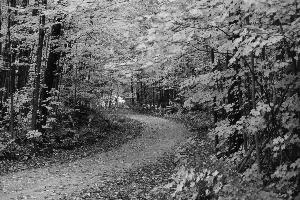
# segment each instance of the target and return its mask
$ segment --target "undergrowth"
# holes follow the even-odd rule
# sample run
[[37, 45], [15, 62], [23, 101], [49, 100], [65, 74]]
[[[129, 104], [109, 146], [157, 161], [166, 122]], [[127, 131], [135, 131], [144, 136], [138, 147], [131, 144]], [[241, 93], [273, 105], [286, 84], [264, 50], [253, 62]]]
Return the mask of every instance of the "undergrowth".
[[195, 134], [177, 149], [174, 161], [177, 162], [177, 166], [168, 183], [155, 187], [151, 192], [157, 196], [164, 196], [165, 199], [188, 200], [193, 199], [197, 200], [220, 199], [244, 199], [255, 200], [259, 199], [263, 200], [268, 199], [292, 199], [297, 197], [297, 185], [299, 182], [299, 173], [297, 174], [298, 165], [297, 161], [281, 170], [277, 169], [271, 175], [264, 172], [258, 172], [257, 166], [255, 162], [248, 161], [249, 163], [244, 171], [238, 171], [238, 166], [243, 158], [244, 152], [240, 150], [228, 156], [224, 155], [220, 156], [214, 147], [214, 142], [209, 136], [209, 130], [212, 130], [210, 119], [208, 114], [203, 112], [184, 114], [170, 114], [166, 116], [184, 122]]
[[[134, 120], [128, 118], [124, 116], [113, 114], [108, 114], [98, 110], [86, 110], [85, 113], [81, 110], [82, 114], [80, 121], [76, 122], [71, 129], [65, 121], [61, 121], [53, 126], [45, 133], [38, 137], [34, 137], [31, 141], [22, 140], [22, 143], [18, 143], [14, 141], [1, 150], [0, 155], [0, 174], [22, 170], [28, 168], [46, 166], [58, 163], [68, 162], [85, 157], [94, 155], [111, 149], [124, 143], [140, 134], [143, 128], [143, 124]], [[46, 141], [44, 137], [48, 137]], [[91, 115], [93, 115], [91, 120]]]

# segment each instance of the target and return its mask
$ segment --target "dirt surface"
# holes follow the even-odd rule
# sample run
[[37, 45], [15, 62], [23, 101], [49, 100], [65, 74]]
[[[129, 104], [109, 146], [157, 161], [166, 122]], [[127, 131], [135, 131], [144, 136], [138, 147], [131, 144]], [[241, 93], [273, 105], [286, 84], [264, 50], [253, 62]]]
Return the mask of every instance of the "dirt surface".
[[123, 172], [137, 169], [148, 165], [154, 163], [165, 154], [173, 151], [175, 147], [189, 135], [187, 130], [183, 125], [164, 119], [155, 117], [140, 115], [128, 115], [129, 118], [145, 123], [146, 127], [140, 137], [131, 140], [122, 146], [111, 151], [99, 154], [69, 163], [58, 164], [48, 167], [22, 171], [10, 174], [0, 177], [1, 183], [0, 200], [17, 199], [59, 199], [67, 194], [79, 192], [86, 188], [92, 187], [102, 182], [121, 177]]

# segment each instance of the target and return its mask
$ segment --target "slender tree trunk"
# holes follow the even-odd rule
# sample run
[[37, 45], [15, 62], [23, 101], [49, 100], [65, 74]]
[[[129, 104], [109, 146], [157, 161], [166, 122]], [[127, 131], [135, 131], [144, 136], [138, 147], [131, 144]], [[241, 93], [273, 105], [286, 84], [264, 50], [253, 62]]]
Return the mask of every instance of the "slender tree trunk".
[[[110, 88], [109, 101], [109, 105], [108, 103], [110, 109], [112, 106], [113, 91], [113, 84], [111, 81]], [[110, 79], [112, 79], [112, 75], [110, 75]]]
[[[10, 30], [11, 24], [11, 10], [12, 9], [8, 8], [8, 14], [7, 33], [7, 37], [8, 39], [6, 53], [7, 58], [6, 59], [8, 65], [9, 71], [10, 69], [9, 78], [9, 85], [8, 85], [10, 97], [10, 116], [9, 131], [13, 137], [14, 138], [15, 138], [14, 131], [14, 97], [13, 99], [14, 94], [13, 85], [14, 85], [13, 80], [13, 69], [11, 61], [12, 61], [11, 58], [11, 34]], [[10, 6], [9, 3], [11, 2], [7, 1], [7, 5]]]
[[[41, 70], [44, 71], [45, 71], [45, 70], [47, 66], [47, 59], [49, 56], [50, 49], [50, 45], [51, 33], [47, 34], [45, 32], [44, 45], [44, 54], [42, 62]], [[40, 78], [44, 81], [42, 82], [44, 82], [45, 77], [43, 74], [43, 77]], [[42, 96], [41, 98], [43, 98]]]
[[117, 93], [115, 101], [116, 105], [117, 106], [114, 106], [118, 108], [119, 106], [119, 100], [118, 102], [119, 98], [119, 91], [120, 93], [119, 88], [119, 81], [117, 84]]
[[[2, 30], [2, 1], [0, 1], [0, 30]], [[0, 55], [2, 55], [2, 42], [0, 42], [1, 46], [0, 44]]]
[[[1, 88], [4, 82], [5, 84], [5, 77], [3, 76], [4, 74], [3, 75], [3, 70], [0, 70], [0, 77], [1, 77], [0, 82], [0, 86]], [[2, 29], [2, 1], [0, 1], [0, 32]], [[4, 92], [0, 91], [0, 97], [1, 101], [0, 102], [0, 107], [2, 111], [3, 100]], [[2, 57], [2, 42], [0, 42], [0, 54]], [[1, 112], [0, 114], [2, 114]]]
[[[62, 82], [63, 73], [63, 69], [59, 71], [61, 72], [60, 73], [58, 77], [57, 84], [57, 90], [56, 97], [57, 103], [60, 99], [61, 88], [60, 86]], [[55, 114], [57, 117], [58, 113], [58, 107], [56, 104], [55, 109]], [[60, 56], [60, 59], [58, 64], [59, 68], [61, 64], [61, 60], [62, 56]]]
[[[243, 130], [242, 132], [243, 134], [243, 146], [246, 153], [248, 150], [248, 137], [246, 131]], [[243, 106], [243, 96], [241, 88], [242, 81], [241, 79], [238, 87], [239, 102], [240, 108], [242, 104]], [[242, 115], [245, 115], [245, 109], [244, 109], [239, 112], [242, 112]]]
[[147, 99], [147, 91], [146, 93], [147, 89], [146, 83], [141, 84], [143, 85], [143, 104], [148, 104]]
[[112, 106], [112, 97], [113, 91], [114, 90], [110, 89], [109, 100], [108, 104], [108, 108], [111, 108]]
[[[75, 107], [76, 107], [77, 99], [77, 81], [78, 71], [77, 66], [78, 68], [78, 63], [76, 63], [75, 66], [75, 77], [74, 81], [75, 79], [74, 83], [74, 112], [76, 108]], [[75, 44], [76, 53], [77, 55], [77, 51], [78, 47], [77, 44]]]
[[[214, 124], [217, 123], [217, 113], [215, 109], [216, 107], [216, 97], [214, 97], [213, 100], [212, 112], [213, 114], [213, 122]], [[218, 146], [219, 142], [219, 138], [217, 134], [215, 136], [215, 151], [217, 152], [219, 151]], [[213, 64], [215, 61], [214, 49], [212, 47], [211, 52], [211, 63]]]
[[134, 93], [133, 92], [133, 79], [131, 76], [130, 81], [130, 104], [133, 105], [133, 97]]
[[140, 81], [140, 102], [139, 102], [141, 106], [143, 104], [144, 98], [143, 87], [143, 83], [144, 82]]
[[[255, 83], [255, 74], [254, 70], [255, 66], [254, 61], [254, 55], [252, 52], [251, 56], [252, 80], [251, 97], [252, 105], [252, 109], [255, 109], [256, 107], [256, 101], [255, 96], [256, 92]], [[258, 166], [258, 170], [260, 173], [261, 169], [261, 159], [260, 150], [259, 133], [257, 132], [256, 131], [254, 136], [255, 138], [256, 156], [256, 162]]]
[[39, 103], [40, 84], [41, 74], [41, 68], [43, 52], [43, 45], [45, 33], [44, 29], [45, 21], [45, 17], [43, 14], [40, 18], [39, 38], [38, 42], [37, 57], [36, 70], [35, 87], [33, 97], [33, 103], [32, 118], [32, 122], [31, 126], [32, 130], [35, 130], [37, 127], [37, 119]]
[[74, 91], [74, 106], [76, 106], [77, 100], [77, 79], [78, 73], [77, 66], [75, 66], [75, 76]]
[[63, 77], [64, 69], [64, 65], [62, 65], [62, 69], [60, 73], [60, 76], [58, 82], [58, 92], [57, 99], [59, 102], [60, 98], [61, 90], [61, 86], [63, 83]]
[[155, 87], [153, 84], [152, 91], [152, 102], [154, 109], [155, 107]]

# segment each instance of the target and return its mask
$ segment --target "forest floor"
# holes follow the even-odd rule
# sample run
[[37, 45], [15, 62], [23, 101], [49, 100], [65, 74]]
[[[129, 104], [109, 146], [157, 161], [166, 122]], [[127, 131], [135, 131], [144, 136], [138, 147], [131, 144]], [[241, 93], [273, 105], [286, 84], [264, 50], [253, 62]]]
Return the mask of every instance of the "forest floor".
[[139, 136], [130, 140], [126, 143], [109, 151], [89, 156], [69, 162], [57, 162], [52, 165], [10, 173], [6, 175], [0, 176], [0, 185], [2, 181], [2, 189], [0, 193], [1, 200], [16, 199], [121, 199], [148, 199], [146, 192], [157, 185], [167, 181], [175, 168], [175, 164], [172, 158], [175, 148], [190, 134], [184, 125], [165, 119], [150, 116], [130, 114], [126, 117], [142, 122], [145, 126], [143, 130]]

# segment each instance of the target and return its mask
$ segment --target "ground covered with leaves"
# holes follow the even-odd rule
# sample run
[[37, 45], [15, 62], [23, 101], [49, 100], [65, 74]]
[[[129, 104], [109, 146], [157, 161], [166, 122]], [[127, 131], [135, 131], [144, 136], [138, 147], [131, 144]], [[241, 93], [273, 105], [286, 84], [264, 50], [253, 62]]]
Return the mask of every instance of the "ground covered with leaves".
[[[77, 159], [72, 160], [72, 154], [69, 154], [69, 162], [55, 163], [45, 166], [32, 169], [24, 169], [23, 171], [13, 172], [0, 176], [2, 184], [0, 194], [3, 199], [10, 199], [15, 198], [24, 199], [94, 199], [157, 199], [151, 191], [157, 186], [167, 183], [176, 166], [176, 159], [174, 159], [174, 151], [178, 146], [190, 134], [184, 125], [166, 119], [142, 115], [132, 114], [128, 114], [124, 116], [143, 124], [143, 128], [140, 134], [136, 137], [127, 134], [126, 143], [117, 145], [107, 144], [110, 148], [109, 151], [96, 151], [94, 145], [94, 151], [85, 157], [80, 158], [80, 153], [75, 156]], [[131, 126], [125, 130], [135, 131]], [[125, 134], [124, 130], [118, 134]], [[86, 155], [90, 151], [85, 151]]]
[[[106, 114], [106, 120], [110, 122], [110, 127], [108, 128], [99, 127], [98, 125], [89, 127], [82, 127], [82, 131], [85, 129], [86, 134], [85, 142], [77, 145], [70, 149], [59, 148], [55, 149], [50, 153], [31, 157], [30, 159], [26, 159], [0, 160], [0, 175], [27, 169], [49, 166], [59, 163], [66, 163], [74, 161], [82, 158], [91, 157], [96, 154], [108, 151], [112, 149], [117, 146], [121, 145], [125, 143], [129, 140], [138, 136], [141, 132], [143, 128], [143, 124], [135, 120], [126, 117], [121, 115], [110, 114]], [[103, 116], [95, 118], [93, 124], [102, 119]], [[98, 113], [99, 115], [103, 115], [103, 113]]]
[[[212, 163], [209, 158], [213, 153], [213, 145], [211, 141], [207, 139], [206, 135], [210, 120], [204, 112], [196, 113], [192, 113], [185, 115], [163, 115], [166, 119], [174, 121], [184, 124], [191, 131], [193, 131], [186, 140], [182, 141], [178, 147], [171, 153], [165, 154], [154, 163], [126, 171], [127, 172], [115, 174], [113, 178], [104, 180], [93, 186], [80, 192], [69, 195], [61, 199], [66, 200], [94, 200], [98, 199], [113, 200], [141, 200], [145, 199], [150, 200], [181, 199], [187, 199], [193, 193], [187, 190], [185, 196], [181, 195], [180, 198], [175, 196], [176, 185], [173, 185], [171, 189], [167, 187], [173, 182], [176, 174], [185, 166], [201, 169], [212, 167]], [[204, 193], [199, 195], [199, 199], [212, 198], [204, 194], [208, 187], [204, 181], [201, 186], [201, 189]]]
[[156, 162], [145, 166], [134, 169], [129, 170], [121, 174], [114, 174], [113, 178], [104, 180], [100, 182], [92, 187], [80, 192], [61, 198], [65, 200], [80, 199], [90, 200], [95, 199], [109, 199], [113, 200], [122, 199], [126, 200], [127, 199], [133, 200], [138, 199], [164, 199], [165, 195], [159, 194], [155, 194], [152, 190], [159, 185], [168, 183], [172, 174], [175, 170], [176, 164], [174, 155], [166, 154]]

